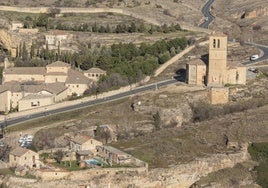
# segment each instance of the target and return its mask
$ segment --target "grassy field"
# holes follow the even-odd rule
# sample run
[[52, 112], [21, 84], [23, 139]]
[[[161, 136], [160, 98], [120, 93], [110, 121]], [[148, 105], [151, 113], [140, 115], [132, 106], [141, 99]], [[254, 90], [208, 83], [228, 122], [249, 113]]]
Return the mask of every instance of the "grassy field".
[[97, 109], [111, 105], [116, 105], [121, 103], [122, 102], [128, 100], [126, 99], [120, 99], [120, 100], [109, 102], [104, 104], [100, 104], [95, 106], [88, 107], [67, 112], [48, 116], [29, 121], [9, 127], [6, 128], [6, 130], [10, 132], [27, 130], [28, 129], [39, 127], [45, 127], [46, 125], [50, 125], [56, 123], [66, 121], [73, 119], [85, 119], [90, 111], [94, 111]]
[[2, 168], [4, 169], [0, 169], [0, 175], [5, 175], [3, 176], [10, 175], [14, 175], [14, 172], [8, 168]]
[[259, 162], [259, 165], [255, 167], [255, 169], [257, 172], [257, 183], [260, 185], [264, 188], [268, 188], [268, 143], [252, 143], [249, 147], [248, 149], [252, 159]]
[[[217, 183], [217, 185], [222, 185], [219, 187], [240, 187], [240, 183], [244, 181], [245, 180], [253, 181], [253, 177], [251, 173], [247, 170], [251, 168], [252, 168], [257, 164], [252, 161], [249, 161], [235, 165], [233, 168], [228, 168], [220, 170], [219, 171], [208, 174], [206, 177], [203, 177], [197, 182], [194, 184], [201, 186], [199, 187], [204, 187]], [[249, 188], [251, 186], [247, 187]]]

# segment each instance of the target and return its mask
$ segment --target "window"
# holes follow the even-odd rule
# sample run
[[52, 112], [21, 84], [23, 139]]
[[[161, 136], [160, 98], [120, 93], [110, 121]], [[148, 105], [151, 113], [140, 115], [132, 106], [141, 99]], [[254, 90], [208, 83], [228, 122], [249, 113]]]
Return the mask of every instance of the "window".
[[213, 48], [216, 48], [216, 39], [213, 39]]
[[78, 88], [79, 86], [80, 85], [75, 86]]
[[218, 39], [218, 42], [217, 47], [220, 48], [220, 39]]
[[97, 77], [100, 75], [96, 74], [96, 78]]
[[92, 74], [92, 78], [93, 77], [96, 75]]
[[37, 102], [31, 102], [31, 107], [40, 106], [40, 102], [39, 101]]
[[27, 159], [25, 156], [25, 161]]
[[93, 140], [91, 140], [90, 143], [93, 144]]
[[16, 161], [16, 156], [14, 156], [14, 161]]

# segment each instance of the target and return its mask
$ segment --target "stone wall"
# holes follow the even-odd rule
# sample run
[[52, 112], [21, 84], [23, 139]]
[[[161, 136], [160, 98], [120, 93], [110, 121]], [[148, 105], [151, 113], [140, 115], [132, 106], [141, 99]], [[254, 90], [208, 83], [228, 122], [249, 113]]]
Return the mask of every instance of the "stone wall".
[[210, 97], [210, 103], [213, 104], [223, 104], [228, 103], [229, 99], [229, 88], [225, 87], [215, 88], [216, 87], [212, 88], [211, 88], [209, 93]]
[[88, 181], [93, 179], [100, 178], [104, 176], [108, 178], [111, 178], [116, 175], [120, 175], [134, 174], [137, 176], [146, 177], [148, 173], [148, 168], [146, 167], [140, 167], [138, 168], [101, 168], [99, 169], [95, 168], [86, 170], [74, 171], [53, 170], [37, 170], [35, 174], [35, 175], [43, 180], [47, 181], [52, 180], [66, 179], [67, 180], [78, 181], [76, 180], [82, 181], [86, 180]]

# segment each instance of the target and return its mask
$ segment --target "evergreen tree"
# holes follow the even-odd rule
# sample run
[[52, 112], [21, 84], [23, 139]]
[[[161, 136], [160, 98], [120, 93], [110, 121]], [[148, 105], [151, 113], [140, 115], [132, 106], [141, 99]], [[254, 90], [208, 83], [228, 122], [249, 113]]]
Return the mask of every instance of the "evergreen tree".
[[135, 23], [133, 21], [130, 26], [128, 31], [131, 33], [133, 33], [137, 31], [137, 28]]
[[28, 52], [27, 51], [25, 42], [23, 42], [22, 52], [21, 56], [22, 54], [22, 60], [24, 61], [28, 59]]
[[106, 26], [106, 33], [111, 33], [111, 29], [108, 23]]
[[98, 32], [98, 27], [96, 22], [95, 22], [92, 28], [92, 32]]
[[31, 46], [30, 55], [31, 60], [35, 55], [35, 45], [34, 42]]

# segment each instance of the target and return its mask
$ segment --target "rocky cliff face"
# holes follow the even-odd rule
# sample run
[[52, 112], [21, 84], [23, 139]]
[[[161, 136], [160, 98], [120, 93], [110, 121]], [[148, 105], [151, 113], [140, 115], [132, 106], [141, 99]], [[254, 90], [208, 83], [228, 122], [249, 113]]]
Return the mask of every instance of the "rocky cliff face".
[[233, 18], [238, 19], [250, 19], [263, 16], [267, 16], [268, 14], [268, 8], [267, 6], [259, 7], [261, 6], [253, 8], [245, 9], [241, 9], [236, 11], [232, 11], [232, 13], [231, 14]]
[[268, 15], [268, 7], [258, 7], [252, 10], [245, 11], [244, 17], [249, 19], [257, 17], [264, 16]]

